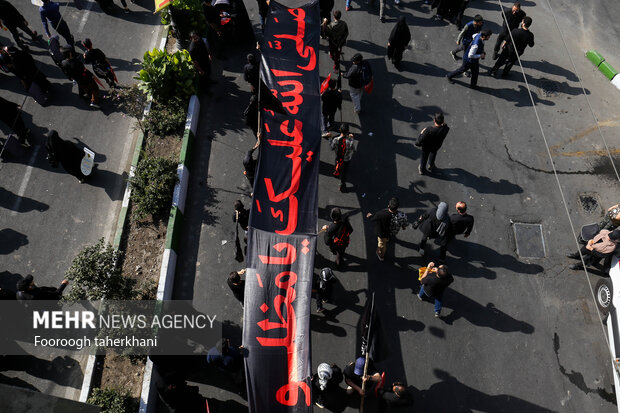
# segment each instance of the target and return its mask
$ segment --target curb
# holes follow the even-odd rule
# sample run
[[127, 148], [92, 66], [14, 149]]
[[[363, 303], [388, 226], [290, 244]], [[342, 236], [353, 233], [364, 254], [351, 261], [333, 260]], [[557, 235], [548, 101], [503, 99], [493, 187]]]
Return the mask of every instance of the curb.
[[[165, 246], [158, 285], [157, 300], [171, 300], [175, 274], [180, 235], [182, 231], [183, 216], [190, 173], [189, 166], [193, 142], [198, 125], [200, 109], [200, 103], [197, 96], [193, 95], [190, 99], [177, 172], [179, 178], [174, 190], [173, 200], [168, 222]], [[159, 376], [150, 359], [148, 358], [144, 373], [139, 412], [144, 413], [154, 413], [156, 409], [157, 395], [156, 382]]]
[[[129, 185], [129, 180], [127, 180], [123, 198], [112, 245], [115, 249], [119, 248], [127, 219], [128, 208], [131, 193], [131, 189]], [[79, 398], [80, 402], [86, 403], [92, 389], [95, 369], [98, 359], [97, 355], [88, 355], [87, 364], [84, 373], [84, 377]], [[140, 131], [137, 137], [129, 173], [128, 178], [133, 177], [140, 157], [144, 142], [144, 133]], [[160, 43], [160, 49], [164, 48], [166, 43], [169, 31], [169, 26], [165, 26]], [[144, 110], [143, 118], [149, 113], [152, 102], [149, 98]]]
[[620, 89], [620, 76], [617, 76], [619, 72], [608, 62], [605, 59], [598, 51], [594, 50], [590, 50], [585, 53], [586, 58], [617, 88]]

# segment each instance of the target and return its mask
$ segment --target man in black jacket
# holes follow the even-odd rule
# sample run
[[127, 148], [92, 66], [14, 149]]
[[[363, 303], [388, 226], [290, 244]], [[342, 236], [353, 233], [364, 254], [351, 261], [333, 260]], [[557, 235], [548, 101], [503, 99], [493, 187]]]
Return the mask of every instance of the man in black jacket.
[[534, 36], [529, 29], [532, 22], [531, 18], [526, 16], [521, 23], [520, 28], [513, 29], [511, 32], [511, 37], [508, 37], [502, 44], [502, 50], [497, 60], [492, 69], [489, 70], [489, 75], [495, 76], [497, 71], [504, 63], [506, 64], [501, 75], [503, 77], [507, 77], [513, 65], [524, 52], [527, 46], [534, 47]]
[[231, 290], [234, 296], [240, 303], [243, 308], [244, 298], [245, 280], [241, 279], [241, 276], [245, 274], [246, 270], [245, 268], [238, 271], [234, 271], [230, 273], [227, 280], [227, 284]]
[[384, 261], [387, 248], [387, 243], [391, 237], [395, 237], [398, 232], [402, 229], [406, 229], [409, 224], [406, 214], [401, 211], [398, 211], [399, 206], [399, 202], [398, 198], [394, 197], [389, 200], [388, 208], [377, 212], [378, 213], [369, 213], [365, 216], [375, 223], [375, 232], [378, 240], [376, 254], [380, 261]]
[[251, 88], [251, 92], [254, 94], [258, 93], [259, 75], [259, 65], [256, 58], [254, 54], [250, 53], [246, 56], [247, 62], [243, 69], [243, 76], [245, 81], [249, 83]]
[[510, 37], [510, 33], [513, 29], [517, 28], [522, 21], [526, 14], [521, 8], [520, 1], [515, 2], [510, 10], [506, 9], [501, 12], [502, 23], [502, 29], [498, 36], [495, 44], [492, 58], [494, 60], [498, 58], [498, 54], [500, 47], [504, 41]]
[[434, 309], [435, 313], [435, 317], [439, 317], [442, 307], [444, 290], [455, 280], [448, 271], [447, 266], [441, 265], [435, 270], [435, 264], [430, 261], [420, 281], [422, 285], [418, 294], [418, 298], [421, 302], [424, 296], [434, 299], [435, 305]]
[[[420, 174], [424, 174], [435, 169], [435, 160], [437, 152], [441, 147], [449, 131], [449, 127], [444, 122], [444, 117], [442, 113], [437, 113], [434, 118], [434, 126], [425, 128], [421, 132], [415, 145], [422, 148], [422, 153], [418, 170]], [[428, 170], [426, 167], [428, 162]]]
[[362, 76], [361, 72], [363, 63], [364, 65], [362, 54], [356, 53], [352, 58], [352, 64], [347, 72], [342, 76], [349, 81], [350, 94], [355, 113], [358, 114], [361, 112], [361, 101], [364, 89], [362, 88], [365, 86], [362, 80]]
[[335, 122], [335, 114], [339, 108], [341, 111], [342, 101], [342, 94], [341, 90], [337, 89], [337, 81], [331, 78], [328, 83], [330, 88], [321, 95], [322, 107], [323, 133], [324, 133], [334, 128]]
[[448, 215], [448, 205], [444, 202], [440, 202], [438, 207], [430, 209], [430, 210], [419, 217], [417, 221], [413, 225], [414, 229], [419, 227], [422, 234], [419, 245], [419, 254], [424, 257], [426, 244], [429, 239], [435, 239], [439, 240], [441, 249], [440, 252], [440, 260], [446, 259], [445, 258], [448, 243], [453, 237], [451, 236], [452, 230], [450, 219]]
[[325, 225], [321, 228], [324, 232], [325, 230], [324, 239], [325, 244], [329, 247], [331, 252], [336, 256], [335, 260], [336, 268], [340, 270], [342, 269], [343, 259], [345, 251], [349, 244], [350, 240], [350, 236], [353, 231], [352, 227], [348, 220], [342, 214], [340, 208], [332, 208], [330, 215], [332, 222], [329, 226]]
[[51, 287], [39, 287], [34, 284], [33, 277], [32, 275], [28, 275], [23, 279], [16, 283], [17, 290], [16, 297], [18, 301], [39, 300], [60, 300], [64, 290], [69, 283], [66, 279], [62, 281], [61, 285], [57, 288]]

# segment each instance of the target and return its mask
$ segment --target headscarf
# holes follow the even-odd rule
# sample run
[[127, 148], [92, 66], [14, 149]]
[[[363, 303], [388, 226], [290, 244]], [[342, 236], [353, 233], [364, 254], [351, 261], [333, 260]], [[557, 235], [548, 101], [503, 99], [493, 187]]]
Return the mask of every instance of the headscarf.
[[411, 39], [410, 31], [406, 22], [405, 16], [400, 16], [397, 21], [391, 32], [389, 39], [390, 44], [396, 47], [404, 47], [408, 44]]
[[333, 371], [330, 365], [326, 363], [322, 363], [318, 366], [317, 371], [319, 382], [319, 386], [322, 391], [326, 389], [329, 379], [331, 379]]
[[441, 221], [437, 229], [438, 235], [444, 237], [449, 222], [448, 209], [448, 205], [444, 202], [440, 202], [440, 203], [437, 209], [436, 216], [437, 220]]

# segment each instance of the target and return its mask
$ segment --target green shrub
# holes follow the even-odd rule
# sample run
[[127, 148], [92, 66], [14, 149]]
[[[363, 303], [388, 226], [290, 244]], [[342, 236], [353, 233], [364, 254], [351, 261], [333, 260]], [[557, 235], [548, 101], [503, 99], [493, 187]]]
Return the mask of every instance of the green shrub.
[[133, 213], [136, 218], [141, 219], [150, 214], [157, 216], [161, 214], [171, 207], [173, 191], [178, 178], [176, 173], [177, 167], [177, 163], [173, 160], [160, 157], [152, 157], [146, 156], [141, 159], [136, 168], [134, 176], [128, 180], [132, 190], [131, 197], [133, 204]]
[[[172, 7], [179, 11], [186, 17], [186, 21], [182, 22], [176, 22], [176, 24], [181, 23], [185, 25], [182, 29], [184, 33], [189, 33], [194, 30], [198, 33], [206, 33], [206, 19], [203, 12], [202, 3], [200, 0], [174, 0], [172, 3]], [[170, 12], [168, 6], [160, 11], [161, 20], [162, 24], [166, 25], [171, 23], [170, 16]]]
[[137, 409], [136, 404], [127, 390], [123, 391], [111, 388], [99, 389], [101, 388], [95, 388], [86, 402], [101, 407], [101, 413], [134, 413]]
[[195, 93], [196, 85], [196, 72], [191, 60], [188, 50], [178, 51], [171, 55], [165, 50], [154, 49], [145, 53], [142, 64], [143, 68], [135, 79], [140, 79], [139, 88], [155, 100], [160, 101], [166, 101], [174, 96], [185, 99]]
[[145, 130], [150, 134], [162, 137], [174, 134], [181, 132], [185, 124], [187, 113], [187, 101], [175, 97], [164, 103], [153, 103], [149, 112], [144, 121]]
[[107, 300], [126, 300], [131, 299], [135, 296], [133, 288], [135, 281], [122, 275], [119, 263], [122, 253], [114, 248], [109, 244], [105, 244], [102, 237], [95, 245], [87, 246], [80, 251], [65, 274], [66, 278], [71, 281], [71, 292], [63, 297], [67, 301], [109, 299]]

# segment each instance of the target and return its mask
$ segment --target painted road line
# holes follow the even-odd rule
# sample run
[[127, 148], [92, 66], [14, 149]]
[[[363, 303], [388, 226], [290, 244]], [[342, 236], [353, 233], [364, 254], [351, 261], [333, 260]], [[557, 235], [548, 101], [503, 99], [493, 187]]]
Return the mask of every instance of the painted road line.
[[41, 146], [35, 146], [32, 154], [28, 163], [28, 165], [17, 194], [17, 198], [12, 208], [11, 217], [17, 215], [18, 209], [20, 205], [24, 195], [27, 186], [33, 169], [33, 165], [38, 153]]
[[82, 32], [84, 28], [90, 13], [90, 11], [92, 7], [93, 2], [88, 0], [86, 8], [84, 9], [82, 13], [82, 17], [78, 26], [77, 33], [81, 33]]

